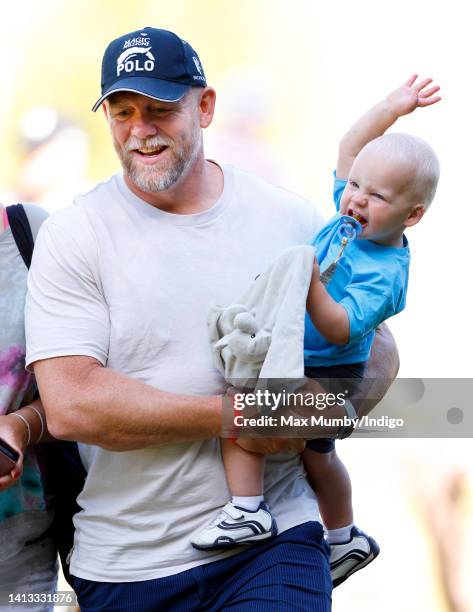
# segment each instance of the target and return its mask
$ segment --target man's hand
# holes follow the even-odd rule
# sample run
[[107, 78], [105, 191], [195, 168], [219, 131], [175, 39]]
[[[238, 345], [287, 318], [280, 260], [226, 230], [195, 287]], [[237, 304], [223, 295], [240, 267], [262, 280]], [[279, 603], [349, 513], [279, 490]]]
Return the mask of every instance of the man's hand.
[[287, 452], [302, 453], [305, 447], [305, 440], [301, 439], [273, 438], [238, 438], [235, 442], [243, 449], [250, 452], [262, 454], [271, 454]]
[[[237, 438], [233, 438], [236, 444], [247, 451], [260, 454], [273, 454], [285, 452], [293, 452], [300, 453], [304, 450], [305, 442], [302, 438], [290, 439], [286, 437], [246, 437], [242, 436]], [[228, 387], [226, 391], [226, 395], [224, 399], [224, 416], [223, 427], [227, 432], [232, 431], [232, 437], [238, 435], [234, 419], [237, 414], [249, 418], [257, 418], [262, 414], [254, 404], [245, 407], [244, 411], [235, 412], [234, 407], [234, 395], [244, 395], [241, 390], [234, 387]], [[252, 434], [245, 430], [247, 436]], [[251, 396], [253, 392], [249, 392]]]
[[386, 100], [392, 112], [396, 119], [413, 112], [416, 108], [429, 106], [434, 104], [441, 100], [441, 96], [433, 96], [441, 89], [437, 85], [427, 88], [425, 88], [433, 82], [432, 78], [428, 78], [416, 83], [418, 75], [414, 73], [402, 86], [396, 89], [387, 96]]

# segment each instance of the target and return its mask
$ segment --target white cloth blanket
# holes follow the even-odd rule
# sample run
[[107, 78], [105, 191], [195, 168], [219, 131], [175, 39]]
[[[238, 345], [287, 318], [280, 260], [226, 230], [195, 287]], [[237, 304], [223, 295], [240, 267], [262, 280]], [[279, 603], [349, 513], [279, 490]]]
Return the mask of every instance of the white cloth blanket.
[[266, 387], [268, 379], [304, 379], [303, 347], [306, 300], [312, 272], [315, 253], [313, 246], [304, 245], [292, 247], [284, 251], [265, 272], [259, 275], [238, 302], [227, 307], [215, 306], [209, 311], [208, 324], [210, 343], [216, 366], [230, 384], [238, 388]]

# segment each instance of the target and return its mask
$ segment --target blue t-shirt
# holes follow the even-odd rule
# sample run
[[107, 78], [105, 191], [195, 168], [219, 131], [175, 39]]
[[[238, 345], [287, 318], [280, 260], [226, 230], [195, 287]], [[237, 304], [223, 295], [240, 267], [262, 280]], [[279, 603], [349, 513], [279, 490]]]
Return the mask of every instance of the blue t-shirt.
[[[381, 323], [404, 309], [408, 282], [410, 254], [407, 239], [403, 236], [403, 247], [392, 247], [381, 245], [366, 239], [354, 239], [347, 246], [326, 289], [331, 297], [345, 308], [349, 317], [350, 333], [349, 343], [342, 345], [335, 345], [330, 343], [319, 333], [306, 312], [304, 347], [304, 360], [306, 366], [328, 366], [362, 362], [368, 359], [373, 341], [376, 327]], [[322, 273], [334, 261], [341, 247], [341, 238], [339, 232], [341, 215], [336, 214], [313, 240], [318, 262]], [[335, 178], [334, 187], [334, 200], [338, 212], [341, 198], [346, 185], [346, 181]]]

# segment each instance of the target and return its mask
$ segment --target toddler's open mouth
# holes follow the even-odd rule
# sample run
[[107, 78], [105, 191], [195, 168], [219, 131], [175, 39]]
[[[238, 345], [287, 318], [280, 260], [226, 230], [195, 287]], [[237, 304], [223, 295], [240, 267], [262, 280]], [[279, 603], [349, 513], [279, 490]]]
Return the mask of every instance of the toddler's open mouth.
[[347, 211], [347, 214], [352, 217], [357, 221], [364, 227], [366, 226], [368, 222], [366, 218], [358, 212], [353, 210], [349, 208]]

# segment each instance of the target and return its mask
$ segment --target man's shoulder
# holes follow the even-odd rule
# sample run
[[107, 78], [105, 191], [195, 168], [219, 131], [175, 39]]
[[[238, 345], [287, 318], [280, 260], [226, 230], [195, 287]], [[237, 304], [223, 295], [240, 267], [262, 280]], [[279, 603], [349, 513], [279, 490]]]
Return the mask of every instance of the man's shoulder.
[[235, 180], [235, 194], [241, 201], [246, 203], [254, 209], [261, 211], [264, 215], [269, 214], [273, 217], [280, 217], [311, 228], [317, 231], [324, 225], [325, 221], [317, 209], [308, 199], [280, 186], [274, 185], [259, 176], [236, 167], [230, 167], [234, 174]]
[[312, 210], [313, 206], [309, 200], [293, 192], [282, 187], [269, 182], [258, 175], [234, 166], [228, 166], [233, 172], [235, 176], [235, 185], [237, 190], [246, 190], [250, 193], [254, 192], [259, 195], [267, 196], [273, 204], [278, 202], [282, 204], [288, 204]]
[[116, 196], [118, 176], [114, 174], [106, 180], [96, 183], [92, 188], [85, 192], [76, 195], [73, 202], [76, 207], [83, 207], [87, 208], [97, 206], [103, 205], [104, 199]]
[[76, 195], [73, 199], [71, 205], [56, 212], [49, 216], [44, 225], [48, 227], [59, 226], [64, 230], [82, 227], [90, 222], [88, 218], [91, 211], [101, 208], [105, 208], [105, 200], [111, 197], [115, 188], [116, 178], [115, 174], [107, 180], [97, 183], [87, 191]]

